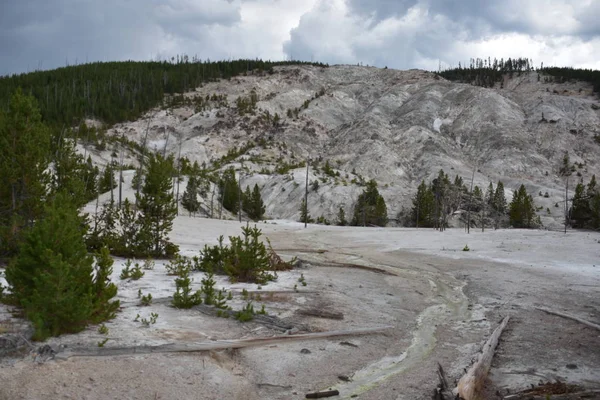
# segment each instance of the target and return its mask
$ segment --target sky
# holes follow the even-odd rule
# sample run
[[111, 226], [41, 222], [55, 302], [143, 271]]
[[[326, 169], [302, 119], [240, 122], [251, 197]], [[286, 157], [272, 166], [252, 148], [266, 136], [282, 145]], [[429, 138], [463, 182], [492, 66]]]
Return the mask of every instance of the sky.
[[403, 69], [417, 68], [430, 70], [468, 64], [470, 58], [493, 58], [526, 57], [533, 60], [536, 68], [539, 64], [600, 69], [600, 0], [233, 0], [3, 0], [0, 5], [0, 76], [95, 61], [136, 60], [165, 60], [178, 55], [214, 60], [245, 58], [312, 60], [332, 64], [358, 64]]

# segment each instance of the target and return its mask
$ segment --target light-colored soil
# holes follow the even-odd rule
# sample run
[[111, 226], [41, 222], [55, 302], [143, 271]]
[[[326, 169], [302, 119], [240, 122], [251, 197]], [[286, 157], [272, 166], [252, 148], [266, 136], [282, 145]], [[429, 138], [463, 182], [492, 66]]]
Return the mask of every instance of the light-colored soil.
[[[549, 232], [513, 230], [465, 233], [460, 229], [440, 233], [432, 230], [347, 228], [310, 226], [305, 230], [298, 224], [281, 222], [259, 225], [284, 257], [299, 256], [303, 268], [281, 274], [278, 282], [258, 288], [254, 285], [231, 285], [236, 294], [234, 304], [243, 305], [238, 294], [243, 287], [260, 293], [268, 313], [316, 332], [390, 325], [394, 327], [382, 334], [288, 343], [226, 351], [185, 354], [157, 354], [56, 360], [38, 364], [29, 357], [7, 363], [0, 370], [0, 399], [302, 399], [308, 392], [331, 388], [340, 390], [340, 398], [379, 399], [430, 399], [437, 383], [436, 362], [443, 364], [452, 383], [466, 369], [489, 334], [506, 314], [511, 316], [492, 364], [488, 398], [525, 388], [542, 380], [558, 379], [590, 388], [600, 388], [600, 333], [577, 322], [542, 313], [534, 307], [544, 307], [566, 312], [596, 323], [600, 322], [600, 234], [570, 232], [566, 235]], [[234, 320], [207, 316], [195, 310], [179, 311], [169, 307], [168, 296], [174, 291], [161, 263], [137, 282], [119, 282], [124, 308], [115, 321], [105, 324], [110, 328], [108, 347], [145, 344], [196, 343], [210, 340], [272, 336], [280, 334], [253, 322], [242, 324]], [[239, 234], [239, 223], [178, 217], [173, 238], [189, 256], [221, 234]], [[87, 331], [50, 340], [50, 345], [93, 346], [102, 338], [92, 326]], [[319, 309], [344, 313], [344, 320], [307, 317], [295, 312], [301, 309]], [[148, 314], [158, 312], [158, 323], [146, 329], [131, 321], [137, 313]], [[143, 309], [134, 303], [137, 289], [156, 294], [154, 305]], [[301, 273], [306, 277], [307, 287], [296, 282]], [[223, 278], [218, 286], [231, 287]], [[460, 251], [466, 242], [472, 251]], [[8, 318], [4, 307], [0, 318]], [[121, 263], [114, 267], [117, 275]], [[340, 376], [350, 377], [347, 383]]]

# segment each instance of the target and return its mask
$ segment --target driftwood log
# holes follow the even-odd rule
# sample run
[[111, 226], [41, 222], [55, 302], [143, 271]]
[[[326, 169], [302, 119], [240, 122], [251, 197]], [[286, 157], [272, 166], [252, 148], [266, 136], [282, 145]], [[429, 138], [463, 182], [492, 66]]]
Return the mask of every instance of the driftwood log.
[[595, 324], [590, 322], [571, 315], [546, 309], [542, 308], [536, 308], [536, 309], [552, 315], [554, 315], [573, 320], [592, 328], [599, 330], [600, 330], [600, 325]]
[[457, 386], [456, 391], [461, 398], [465, 400], [478, 400], [482, 398], [482, 390], [491, 365], [495, 349], [498, 345], [498, 341], [509, 320], [508, 316], [503, 319], [500, 325], [496, 328], [484, 345], [482, 351], [477, 360], [459, 381]]
[[295, 312], [300, 315], [315, 317], [326, 319], [340, 320], [344, 320], [344, 314], [340, 312], [334, 312], [321, 309], [317, 309], [311, 308], [313, 309], [301, 309]]
[[309, 399], [328, 398], [326, 397], [338, 396], [340, 391], [336, 390], [328, 390], [330, 391], [325, 391], [317, 392], [306, 394], [305, 398]]
[[153, 346], [117, 347], [74, 348], [70, 348], [56, 354], [55, 359], [68, 359], [74, 357], [96, 357], [141, 354], [164, 353], [186, 353], [212, 351], [269, 345], [288, 342], [321, 339], [325, 339], [333, 337], [361, 335], [369, 334], [380, 333], [392, 328], [391, 326], [385, 326], [383, 327], [321, 332], [303, 334], [245, 339], [213, 341], [209, 342], [190, 344], [169, 344]]

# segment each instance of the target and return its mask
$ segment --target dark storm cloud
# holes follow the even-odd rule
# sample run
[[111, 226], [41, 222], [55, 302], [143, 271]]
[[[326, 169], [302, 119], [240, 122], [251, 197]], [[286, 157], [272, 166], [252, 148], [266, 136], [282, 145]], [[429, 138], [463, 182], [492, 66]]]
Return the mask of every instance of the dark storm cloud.
[[183, 50], [174, 45], [177, 41], [200, 37], [199, 44], [203, 41], [202, 29], [214, 25], [230, 26], [240, 20], [239, 6], [225, 0], [190, 1], [186, 0], [109, 0], [105, 1], [75, 0], [62, 0], [50, 2], [46, 0], [22, 0], [3, 5], [0, 15], [0, 74], [24, 72], [40, 68], [53, 68], [77, 62], [104, 60], [147, 59], [163, 52], [171, 55]]
[[439, 62], [455, 65], [472, 57], [504, 57], [525, 56], [558, 64], [593, 66], [600, 65], [597, 56], [600, 50], [600, 1], [595, 0], [321, 0], [84, 0], [4, 0], [0, 6], [0, 74], [17, 73], [39, 68], [46, 69], [84, 61], [166, 58], [179, 54], [196, 55], [203, 59], [220, 59], [246, 57], [276, 59], [289, 58], [337, 63], [358, 63], [399, 68], [435, 68]]

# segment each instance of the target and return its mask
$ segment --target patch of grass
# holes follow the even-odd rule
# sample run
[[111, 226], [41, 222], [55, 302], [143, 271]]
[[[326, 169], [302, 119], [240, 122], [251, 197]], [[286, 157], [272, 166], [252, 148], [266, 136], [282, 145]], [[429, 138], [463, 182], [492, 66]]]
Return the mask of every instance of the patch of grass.
[[109, 328], [104, 324], [103, 324], [98, 327], [98, 333], [103, 335], [107, 335], [109, 332]]

